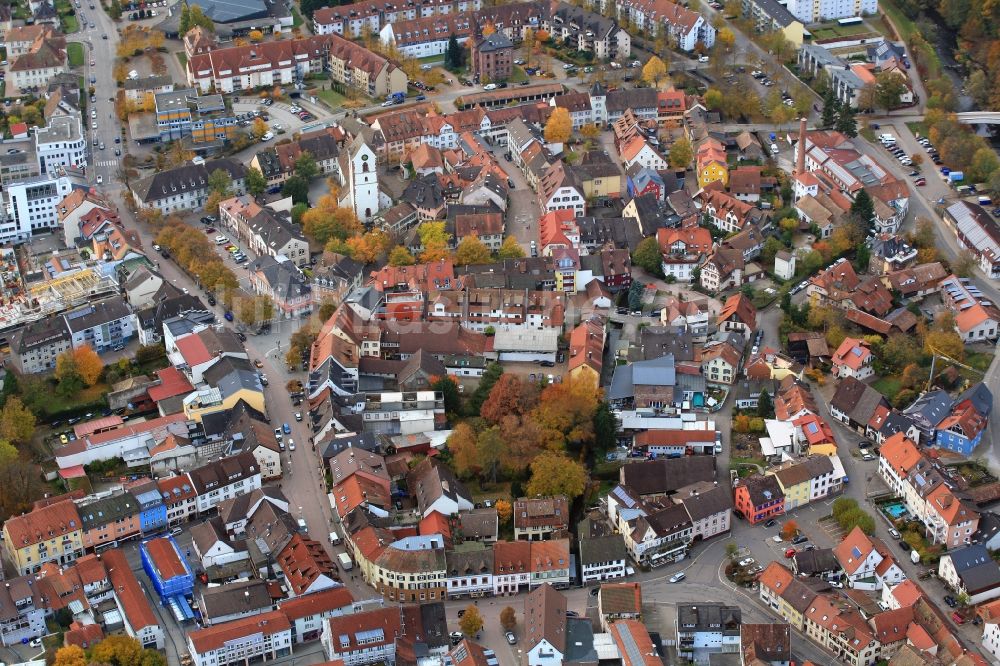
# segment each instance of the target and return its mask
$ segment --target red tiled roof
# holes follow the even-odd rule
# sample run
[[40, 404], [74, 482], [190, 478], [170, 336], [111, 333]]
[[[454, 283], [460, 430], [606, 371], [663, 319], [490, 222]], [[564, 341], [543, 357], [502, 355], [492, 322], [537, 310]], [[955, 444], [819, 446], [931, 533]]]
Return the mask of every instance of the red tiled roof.
[[257, 634], [273, 635], [290, 630], [291, 625], [285, 614], [280, 611], [272, 611], [249, 617], [226, 622], [203, 629], [190, 632], [189, 638], [195, 650], [201, 654], [222, 648], [226, 643]]
[[137, 631], [148, 626], [159, 626], [149, 601], [142, 590], [126, 558], [123, 550], [113, 549], [102, 553], [102, 560], [108, 572], [108, 576], [113, 587], [117, 598], [123, 609], [126, 620], [133, 629]]
[[343, 608], [351, 607], [355, 598], [345, 586], [340, 586], [323, 590], [306, 595], [283, 600], [279, 604], [279, 610], [283, 612], [288, 619], [292, 621], [310, 616], [319, 615]]
[[188, 572], [173, 541], [167, 538], [158, 538], [147, 541], [144, 545], [160, 577], [165, 581], [177, 577], [187, 575]]
[[148, 391], [149, 398], [155, 402], [179, 395], [186, 395], [194, 390], [193, 386], [183, 374], [176, 368], [172, 366], [157, 371], [157, 375], [161, 383], [157, 386], [151, 387]]
[[10, 548], [19, 549], [27, 545], [57, 538], [81, 529], [82, 525], [76, 506], [73, 502], [64, 501], [33, 510], [25, 515], [9, 517], [4, 526], [10, 539], [6, 545]]
[[94, 433], [95, 432], [120, 425], [124, 422], [120, 416], [116, 415], [104, 417], [76, 424], [74, 427], [74, 432], [78, 439]]
[[213, 355], [208, 349], [201, 337], [194, 334], [190, 334], [176, 340], [176, 344], [186, 363], [191, 367], [204, 363], [212, 359]]

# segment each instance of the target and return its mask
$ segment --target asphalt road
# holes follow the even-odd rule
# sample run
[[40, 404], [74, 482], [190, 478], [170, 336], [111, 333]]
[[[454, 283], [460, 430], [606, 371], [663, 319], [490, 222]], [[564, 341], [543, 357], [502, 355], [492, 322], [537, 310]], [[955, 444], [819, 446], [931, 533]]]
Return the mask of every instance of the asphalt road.
[[[81, 21], [81, 32], [68, 36], [69, 41], [82, 41], [85, 51], [85, 63], [81, 71], [88, 87], [94, 85], [96, 103], [88, 103], [88, 109], [96, 110], [96, 118], [89, 112], [83, 123], [90, 147], [88, 180], [95, 184], [99, 175], [104, 186], [113, 183], [117, 175], [120, 158], [114, 155], [115, 147], [125, 148], [125, 145], [115, 144], [115, 137], [121, 137], [120, 125], [114, 114], [113, 100], [117, 92], [117, 86], [113, 78], [111, 64], [114, 60], [118, 37], [116, 25], [102, 10], [99, 4], [95, 4], [93, 9], [86, 5], [77, 11], [85, 14], [88, 22], [93, 22], [95, 26], [92, 30]], [[104, 143], [104, 151], [93, 145], [93, 137]], [[96, 121], [97, 129], [92, 128]]]

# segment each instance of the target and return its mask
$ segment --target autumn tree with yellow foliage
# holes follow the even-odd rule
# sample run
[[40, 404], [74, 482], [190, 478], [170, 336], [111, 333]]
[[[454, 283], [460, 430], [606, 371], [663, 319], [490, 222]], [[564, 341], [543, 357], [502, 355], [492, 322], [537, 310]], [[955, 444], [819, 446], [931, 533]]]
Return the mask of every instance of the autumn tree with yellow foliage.
[[570, 139], [573, 127], [571, 118], [568, 109], [561, 107], [556, 107], [553, 111], [544, 129], [544, 137], [547, 142], [552, 143], [565, 143]]

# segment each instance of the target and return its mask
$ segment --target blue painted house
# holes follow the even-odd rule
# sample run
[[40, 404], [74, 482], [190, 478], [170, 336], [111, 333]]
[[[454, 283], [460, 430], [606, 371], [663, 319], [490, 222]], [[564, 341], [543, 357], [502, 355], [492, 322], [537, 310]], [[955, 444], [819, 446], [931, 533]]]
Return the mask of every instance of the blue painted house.
[[934, 442], [936, 446], [969, 456], [981, 441], [988, 424], [993, 401], [993, 395], [984, 384], [979, 383], [962, 394], [953, 404], [949, 414], [938, 424]]
[[138, 502], [140, 510], [140, 529], [143, 536], [154, 534], [164, 530], [167, 525], [167, 510], [156, 482], [151, 480], [132, 487], [131, 492]]
[[187, 598], [193, 594], [195, 575], [175, 540], [169, 536], [146, 540], [141, 544], [140, 553], [143, 568], [161, 599], [161, 604], [170, 609], [178, 621], [182, 622], [193, 619], [194, 615]]

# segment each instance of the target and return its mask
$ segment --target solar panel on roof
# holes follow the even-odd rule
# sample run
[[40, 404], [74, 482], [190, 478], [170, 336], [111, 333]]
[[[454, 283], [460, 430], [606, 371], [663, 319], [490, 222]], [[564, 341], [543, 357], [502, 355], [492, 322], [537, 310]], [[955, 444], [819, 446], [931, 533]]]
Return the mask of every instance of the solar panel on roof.
[[810, 433], [814, 434], [818, 432], [818, 427], [816, 423], [809, 423], [807, 426]]
[[852, 548], [852, 555], [856, 558], [861, 558], [862, 554], [859, 548], [855, 546], [855, 547]]

